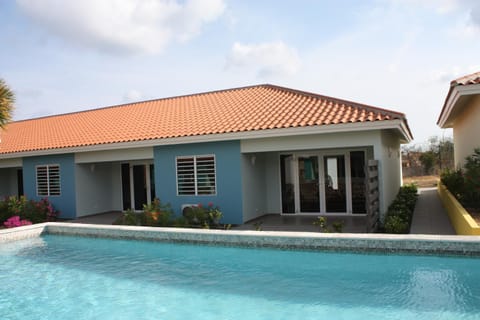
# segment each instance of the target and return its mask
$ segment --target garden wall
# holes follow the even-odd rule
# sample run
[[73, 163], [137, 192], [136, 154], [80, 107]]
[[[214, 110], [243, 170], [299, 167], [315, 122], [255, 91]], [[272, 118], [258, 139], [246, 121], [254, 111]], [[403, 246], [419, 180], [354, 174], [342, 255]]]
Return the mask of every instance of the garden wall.
[[447, 189], [442, 183], [438, 183], [438, 193], [445, 208], [449, 216], [451, 222], [455, 230], [458, 235], [480, 235], [480, 228], [476, 222], [464, 208]]

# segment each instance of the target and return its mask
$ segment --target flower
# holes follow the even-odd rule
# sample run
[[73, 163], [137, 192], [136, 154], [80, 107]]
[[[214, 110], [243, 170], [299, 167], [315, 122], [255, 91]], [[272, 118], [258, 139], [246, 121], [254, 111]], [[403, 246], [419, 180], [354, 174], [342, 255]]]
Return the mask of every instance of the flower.
[[31, 221], [24, 219], [26, 220], [21, 220], [19, 216], [12, 216], [4, 222], [4, 226], [7, 228], [12, 228], [27, 225], [31, 225], [32, 223]]

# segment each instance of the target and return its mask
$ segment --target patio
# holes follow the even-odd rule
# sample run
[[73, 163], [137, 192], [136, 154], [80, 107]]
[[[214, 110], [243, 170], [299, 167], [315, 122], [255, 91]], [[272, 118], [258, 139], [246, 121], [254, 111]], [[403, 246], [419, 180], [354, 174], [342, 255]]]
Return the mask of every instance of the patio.
[[[454, 235], [455, 232], [440, 201], [435, 188], [421, 188], [419, 191], [419, 196], [414, 213], [411, 229], [411, 234], [433, 234]], [[319, 227], [313, 224], [318, 216], [291, 216], [275, 214], [267, 214], [249, 221], [242, 225], [235, 226], [231, 229], [238, 230], [251, 230], [276, 231], [307, 232], [320, 232]], [[331, 224], [339, 221], [343, 221], [343, 233], [366, 233], [366, 216], [327, 216], [326, 219], [330, 230]], [[120, 217], [123, 213], [116, 211], [89, 216], [82, 217], [69, 222], [91, 224], [105, 224], [110, 225]]]

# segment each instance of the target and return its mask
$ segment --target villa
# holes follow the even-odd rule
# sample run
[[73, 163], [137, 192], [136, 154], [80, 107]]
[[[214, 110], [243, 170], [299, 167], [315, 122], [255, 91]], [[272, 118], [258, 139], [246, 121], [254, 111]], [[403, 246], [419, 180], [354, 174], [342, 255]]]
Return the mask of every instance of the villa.
[[[211, 202], [223, 209], [223, 223], [240, 224], [268, 213], [288, 215], [365, 215], [376, 210], [382, 215], [396, 195], [402, 182], [400, 145], [412, 141], [412, 135], [404, 114], [358, 103], [268, 84], [251, 86], [126, 104], [85, 111], [13, 122], [0, 132], [0, 196], [21, 195], [34, 199], [47, 197], [62, 213], [61, 218], [70, 219], [106, 212], [132, 209], [139, 210], [156, 197], [169, 204], [178, 215], [185, 206]], [[369, 174], [369, 166], [375, 166], [374, 174]]]
[[474, 149], [480, 147], [480, 141], [472, 137], [480, 137], [480, 72], [476, 72], [451, 81], [449, 90], [439, 117], [437, 123], [442, 128], [453, 128], [453, 135], [455, 148], [454, 151], [455, 167], [462, 167], [466, 158], [474, 153]]

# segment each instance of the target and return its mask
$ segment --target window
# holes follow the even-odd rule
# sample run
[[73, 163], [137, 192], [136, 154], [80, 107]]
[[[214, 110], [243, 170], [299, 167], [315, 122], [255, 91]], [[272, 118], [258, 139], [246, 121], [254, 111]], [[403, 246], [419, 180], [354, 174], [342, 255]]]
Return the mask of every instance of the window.
[[176, 161], [177, 179], [177, 195], [211, 195], [216, 194], [216, 178], [215, 157], [212, 155], [207, 155], [203, 156], [199, 156], [177, 157]]
[[36, 167], [37, 193], [38, 196], [61, 196], [60, 179], [60, 165], [41, 165]]

